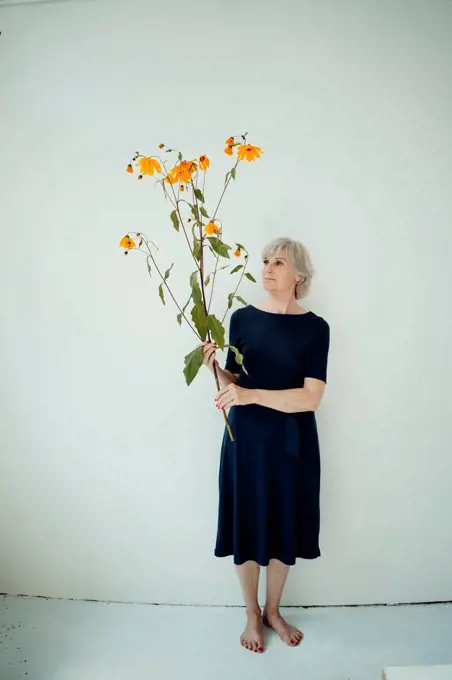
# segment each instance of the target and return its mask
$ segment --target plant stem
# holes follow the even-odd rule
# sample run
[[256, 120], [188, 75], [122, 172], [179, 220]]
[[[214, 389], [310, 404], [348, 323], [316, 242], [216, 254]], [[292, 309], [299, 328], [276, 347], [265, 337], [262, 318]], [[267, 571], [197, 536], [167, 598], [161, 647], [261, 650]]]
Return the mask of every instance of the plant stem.
[[[197, 213], [200, 218], [198, 222], [199, 223], [200, 243], [201, 241], [200, 250], [200, 264], [199, 269], [200, 273], [201, 289], [202, 299], [207, 320], [208, 315], [208, 311], [206, 299], [204, 280], [204, 258], [203, 254], [204, 244], [202, 229], [203, 229], [202, 216], [200, 213], [198, 200], [196, 196], [194, 183], [191, 181], [193, 193], [194, 203], [197, 209]], [[226, 427], [231, 441], [234, 441], [234, 439], [227, 415], [225, 410], [223, 410], [223, 415]], [[220, 384], [216, 364], [214, 364], [214, 374], [216, 383], [217, 391], [220, 391]], [[211, 340], [211, 336], [209, 328], [207, 328], [207, 336], [210, 342]]]
[[[247, 258], [243, 267], [242, 272], [234, 292], [233, 294], [235, 298], [235, 296], [239, 288], [243, 278], [248, 262], [248, 258]], [[228, 307], [222, 319], [222, 324], [224, 324], [224, 322], [229, 310], [229, 307]]]
[[[209, 303], [208, 307], [209, 311], [212, 303], [215, 282], [219, 259], [220, 257], [219, 252], [216, 258], [214, 272], [213, 271], [212, 287], [211, 287]], [[225, 185], [214, 213], [212, 219], [213, 222], [215, 218], [221, 204], [223, 198], [231, 180], [232, 175], [230, 175]], [[239, 160], [234, 167], [237, 168]]]
[[[229, 422], [227, 415], [225, 410], [223, 410], [223, 414], [226, 428], [228, 432], [231, 441], [235, 441]], [[217, 369], [216, 364], [214, 364], [214, 373], [217, 389], [219, 391], [221, 390], [220, 386]]]
[[[163, 283], [166, 287], [174, 303], [185, 320], [188, 325], [199, 339], [202, 340], [202, 339], [196, 330], [187, 318], [184, 313], [173, 294], [168, 284], [160, 270], [157, 263], [154, 258], [148, 244], [147, 240], [145, 240], [146, 245], [149, 252], [149, 254], [139, 248], [137, 250], [145, 255], [147, 260], [151, 259], [154, 266]], [[150, 273], [148, 269], [149, 276]]]
[[[184, 221], [183, 221], [179, 206], [179, 202], [185, 201], [177, 196], [174, 190], [174, 186], [171, 182], [170, 185], [173, 195], [175, 203], [172, 203], [175, 207], [186, 241], [193, 259], [196, 265], [197, 269], [199, 269], [199, 265], [194, 255], [192, 247], [186, 231]], [[168, 172], [164, 160], [163, 162], [165, 169], [166, 175], [168, 177]], [[166, 177], [163, 179], [163, 183], [166, 179]]]

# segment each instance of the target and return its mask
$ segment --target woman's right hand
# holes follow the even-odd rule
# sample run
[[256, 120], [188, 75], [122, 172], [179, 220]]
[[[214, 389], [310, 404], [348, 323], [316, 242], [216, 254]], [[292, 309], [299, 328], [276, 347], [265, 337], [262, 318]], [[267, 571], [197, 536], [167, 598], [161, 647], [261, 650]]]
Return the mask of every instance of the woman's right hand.
[[203, 347], [204, 357], [203, 364], [209, 368], [213, 373], [215, 364], [218, 368], [218, 362], [216, 359], [216, 353], [217, 347], [216, 343], [211, 342], [207, 341], [199, 345]]

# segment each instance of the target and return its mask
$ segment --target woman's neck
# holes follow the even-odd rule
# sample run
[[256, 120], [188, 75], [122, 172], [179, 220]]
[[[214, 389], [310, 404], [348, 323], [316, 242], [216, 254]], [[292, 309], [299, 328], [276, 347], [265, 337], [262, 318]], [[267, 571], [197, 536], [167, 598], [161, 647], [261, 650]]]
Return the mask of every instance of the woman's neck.
[[261, 310], [277, 314], [284, 314], [289, 315], [306, 313], [306, 310], [300, 307], [300, 306], [295, 298], [278, 298], [275, 296], [271, 296], [259, 306]]

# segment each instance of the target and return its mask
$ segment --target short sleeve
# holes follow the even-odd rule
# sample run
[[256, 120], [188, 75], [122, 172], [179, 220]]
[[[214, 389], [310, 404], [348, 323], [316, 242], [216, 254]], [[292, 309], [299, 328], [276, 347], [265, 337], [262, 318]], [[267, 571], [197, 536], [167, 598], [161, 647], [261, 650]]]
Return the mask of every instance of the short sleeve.
[[[242, 343], [240, 338], [239, 325], [239, 310], [235, 310], [232, 314], [230, 319], [229, 334], [229, 342], [228, 344], [233, 346], [242, 352]], [[229, 371], [233, 374], [240, 374], [242, 369], [240, 365], [237, 363], [234, 352], [228, 349], [227, 359], [226, 360], [225, 369]]]
[[305, 376], [307, 378], [312, 378], [327, 382], [327, 371], [328, 357], [330, 342], [330, 329], [328, 324], [325, 320], [321, 319], [322, 323], [318, 331], [314, 336], [312, 346], [308, 354], [308, 358]]

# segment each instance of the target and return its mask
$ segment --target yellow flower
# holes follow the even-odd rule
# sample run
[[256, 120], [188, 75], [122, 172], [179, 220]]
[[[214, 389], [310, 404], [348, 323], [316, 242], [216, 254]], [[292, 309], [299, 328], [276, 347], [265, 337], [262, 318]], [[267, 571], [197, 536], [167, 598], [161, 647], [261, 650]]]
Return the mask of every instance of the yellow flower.
[[230, 137], [225, 141], [225, 145], [228, 146], [233, 146], [234, 144], [234, 137]]
[[133, 168], [131, 164], [129, 163], [127, 166], [126, 171], [129, 173], [133, 173]]
[[136, 248], [136, 244], [134, 240], [127, 236], [126, 236], [121, 239], [119, 246], [127, 250], [131, 249]]
[[245, 160], [249, 162], [253, 161], [258, 158], [260, 158], [263, 152], [261, 148], [257, 146], [249, 145], [239, 145], [237, 152], [237, 156], [240, 161]]
[[199, 166], [202, 171], [206, 171], [210, 166], [210, 161], [207, 156], [203, 155], [199, 157]]
[[139, 166], [141, 176], [142, 175], [148, 175], [153, 176], [156, 172], [161, 174], [162, 169], [160, 163], [156, 158], [150, 157], [143, 157], [138, 160], [137, 166]]
[[182, 161], [172, 169], [168, 174], [166, 180], [172, 184], [178, 183], [182, 183], [186, 184], [191, 180], [192, 176], [197, 169], [197, 164], [193, 161]]
[[205, 227], [205, 231], [207, 235], [211, 235], [219, 232], [219, 228], [214, 222], [210, 221]]
[[240, 248], [237, 248], [235, 252], [234, 253], [235, 256], [239, 258], [241, 256], [241, 252]]
[[230, 156], [234, 155], [233, 154], [233, 148], [232, 146], [228, 146], [224, 149], [224, 153]]

